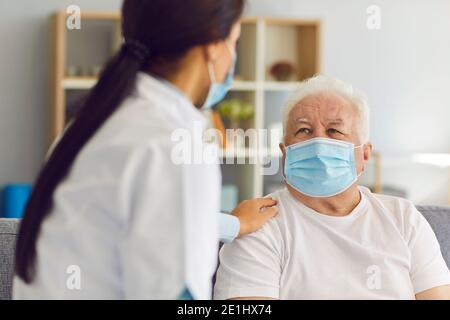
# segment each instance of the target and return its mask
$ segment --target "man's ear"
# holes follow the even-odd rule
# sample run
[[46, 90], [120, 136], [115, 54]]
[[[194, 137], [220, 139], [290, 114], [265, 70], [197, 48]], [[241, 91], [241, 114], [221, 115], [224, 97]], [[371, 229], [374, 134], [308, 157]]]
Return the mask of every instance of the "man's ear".
[[371, 143], [369, 142], [363, 146], [363, 156], [364, 166], [366, 166], [371, 157], [372, 152], [372, 148], [373, 148]]
[[279, 147], [284, 157], [285, 153], [285, 146], [283, 142], [280, 142], [279, 145]]

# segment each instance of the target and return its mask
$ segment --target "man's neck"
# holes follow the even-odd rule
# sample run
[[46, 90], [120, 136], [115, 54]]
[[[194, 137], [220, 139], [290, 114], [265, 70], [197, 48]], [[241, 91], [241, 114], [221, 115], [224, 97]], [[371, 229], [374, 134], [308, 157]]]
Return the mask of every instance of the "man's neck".
[[354, 208], [358, 205], [361, 200], [361, 195], [357, 184], [355, 183], [348, 189], [342, 193], [332, 197], [326, 197], [320, 198], [307, 196], [299, 192], [293, 188], [289, 184], [287, 187], [291, 194], [298, 200], [308, 207], [318, 212], [326, 215], [335, 216], [345, 216], [351, 213]]

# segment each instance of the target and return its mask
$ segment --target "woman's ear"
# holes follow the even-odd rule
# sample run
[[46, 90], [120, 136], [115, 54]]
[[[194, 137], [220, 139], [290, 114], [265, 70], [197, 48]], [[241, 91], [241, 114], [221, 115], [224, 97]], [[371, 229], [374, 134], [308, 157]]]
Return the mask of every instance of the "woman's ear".
[[210, 73], [211, 82], [223, 82], [226, 76], [229, 66], [224, 64], [223, 60], [224, 52], [229, 56], [228, 50], [224, 41], [217, 41], [204, 46], [205, 50], [204, 49], [205, 55], [205, 60], [208, 68], [213, 68], [208, 70]]
[[205, 61], [207, 62], [211, 62], [214, 64], [218, 58], [220, 51], [220, 42], [214, 42], [212, 43], [207, 44], [203, 47], [205, 48], [204, 53], [205, 51]]

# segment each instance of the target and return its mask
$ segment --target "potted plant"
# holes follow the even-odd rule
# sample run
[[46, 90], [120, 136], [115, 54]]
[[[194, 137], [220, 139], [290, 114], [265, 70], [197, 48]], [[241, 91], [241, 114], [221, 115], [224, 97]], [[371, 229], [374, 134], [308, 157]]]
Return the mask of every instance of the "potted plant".
[[218, 106], [218, 110], [222, 118], [228, 121], [229, 128], [236, 129], [240, 127], [243, 121], [247, 120], [253, 117], [254, 113], [254, 109], [253, 105], [247, 102], [237, 99], [228, 99], [221, 102]]
[[226, 137], [226, 144], [227, 148], [241, 148], [245, 146], [245, 140], [243, 137], [239, 137], [238, 132], [235, 130], [243, 126], [242, 122], [248, 120], [253, 117], [254, 113], [254, 106], [247, 102], [237, 99], [229, 99], [225, 100], [218, 105], [218, 110], [221, 116], [228, 124], [227, 128], [234, 129], [231, 132], [227, 130]]

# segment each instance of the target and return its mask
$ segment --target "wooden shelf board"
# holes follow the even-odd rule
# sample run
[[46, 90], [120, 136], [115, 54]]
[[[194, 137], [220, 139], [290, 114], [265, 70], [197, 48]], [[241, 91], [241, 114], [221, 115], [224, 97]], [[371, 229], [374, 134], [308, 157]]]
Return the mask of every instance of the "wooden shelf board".
[[234, 80], [233, 83], [233, 85], [231, 89], [233, 91], [252, 91], [257, 90], [258, 85], [257, 82], [251, 81]]
[[286, 18], [270, 17], [266, 17], [262, 19], [264, 20], [264, 21], [268, 26], [275, 25], [288, 25], [301, 27], [302, 26], [318, 26], [320, 25], [320, 21], [316, 19], [306, 19]]
[[[118, 11], [106, 11], [102, 12], [90, 11], [83, 11], [82, 9], [81, 14], [81, 19], [84, 20], [109, 20], [120, 21], [121, 19], [121, 13]], [[61, 11], [57, 14], [59, 14], [66, 17], [71, 15], [71, 13], [67, 13], [66, 11]]]
[[[62, 85], [64, 89], [72, 90], [76, 90], [78, 89], [82, 90], [91, 88], [95, 85], [97, 81], [97, 77], [67, 77], [62, 80]], [[257, 83], [252, 81], [246, 81], [236, 80], [233, 84], [232, 91], [253, 91], [257, 89]]]
[[83, 90], [92, 88], [96, 83], [98, 78], [94, 77], [65, 77], [62, 82], [62, 86], [64, 89], [71, 90]]
[[263, 86], [265, 91], [291, 91], [295, 90], [298, 86], [300, 82], [294, 81], [288, 81], [284, 82], [280, 81], [265, 81]]

